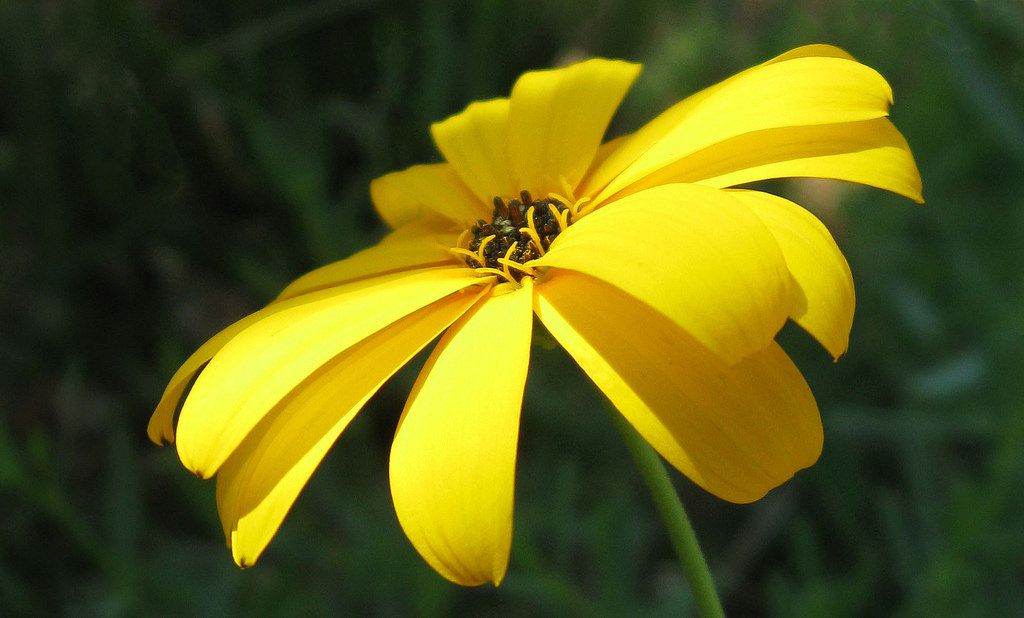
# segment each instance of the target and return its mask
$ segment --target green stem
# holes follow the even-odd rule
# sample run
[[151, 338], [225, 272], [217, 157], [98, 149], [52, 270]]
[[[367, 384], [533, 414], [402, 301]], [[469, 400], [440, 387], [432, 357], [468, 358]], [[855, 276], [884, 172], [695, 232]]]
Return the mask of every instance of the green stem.
[[706, 618], [724, 618], [724, 612], [707, 562], [700, 548], [697, 537], [664, 465], [660, 457], [654, 450], [617, 411], [612, 411], [613, 418], [656, 505], [690, 586], [700, 615]]

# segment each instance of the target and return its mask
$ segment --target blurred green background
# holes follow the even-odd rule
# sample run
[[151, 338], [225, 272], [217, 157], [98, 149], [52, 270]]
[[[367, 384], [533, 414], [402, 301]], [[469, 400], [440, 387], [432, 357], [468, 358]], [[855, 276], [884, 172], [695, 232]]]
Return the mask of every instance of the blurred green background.
[[374, 398], [328, 456], [257, 567], [242, 572], [232, 564], [216, 518], [212, 483], [199, 482], [180, 466], [172, 449], [155, 447], [144, 437], [148, 415], [177, 365], [211, 333], [267, 302], [293, 276], [371, 244], [385, 232], [368, 202], [367, 182], [385, 172], [436, 159], [427, 127], [473, 100], [506, 94], [518, 73], [590, 54], [640, 60], [647, 67], [610, 131], [628, 132], [687, 94], [792, 47], [811, 42], [836, 43], [888, 77], [897, 95], [893, 118], [912, 146], [924, 178], [926, 206], [873, 190], [834, 183], [783, 180], [768, 187], [807, 205], [827, 222], [849, 259], [858, 287], [858, 311], [849, 354], [837, 364], [793, 327], [780, 335], [818, 397], [827, 434], [821, 462], [753, 506], [725, 504], [674, 475], [720, 584], [727, 609], [738, 615], [819, 616], [1008, 616], [1024, 609], [1024, 19], [1024, 2], [1004, 1], [725, 2], [484, 0], [468, 3], [369, 0], [209, 1], [0, 0], [0, 615], [245, 615], [372, 614], [675, 615], [689, 611], [691, 600], [662, 528], [597, 393], [560, 351], [537, 346], [524, 409], [513, 554], [503, 586], [462, 589], [446, 583], [418, 558], [400, 530], [390, 504], [386, 477], [388, 444], [415, 370], [405, 369]]

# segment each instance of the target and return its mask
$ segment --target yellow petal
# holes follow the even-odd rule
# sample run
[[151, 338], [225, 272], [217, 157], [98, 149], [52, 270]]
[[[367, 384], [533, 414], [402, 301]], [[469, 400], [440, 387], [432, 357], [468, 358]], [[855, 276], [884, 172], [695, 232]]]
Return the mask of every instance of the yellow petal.
[[217, 474], [217, 504], [235, 562], [244, 567], [254, 564], [275, 533], [301, 490], [330, 447], [372, 394], [398, 369], [468, 309], [479, 298], [479, 294], [456, 293], [419, 310], [353, 346], [318, 370], [277, 405], [224, 463]]
[[435, 268], [359, 281], [297, 298], [306, 301], [263, 318], [237, 335], [215, 355], [196, 380], [182, 407], [178, 425], [177, 450], [183, 464], [202, 478], [210, 477], [260, 420], [293, 389], [331, 359], [359, 341], [420, 308], [465, 287], [488, 282], [466, 268]]
[[629, 141], [632, 135], [622, 135], [601, 144], [598, 149], [591, 163], [590, 169], [581, 181], [577, 193], [578, 196], [592, 195], [595, 192], [591, 190], [595, 172], [606, 169], [606, 162], [613, 157], [615, 157], [620, 148], [629, 143]]
[[848, 53], [834, 46], [817, 44], [796, 48], [773, 58], [759, 65], [747, 69], [690, 96], [676, 104], [658, 116], [635, 133], [618, 138], [614, 152], [600, 153], [582, 182], [578, 195], [594, 196], [626, 168], [661, 139], [689, 114], [692, 109], [709, 97], [734, 82], [745, 78], [765, 66], [796, 58], [815, 57], [828, 57], [855, 60]]
[[170, 380], [150, 420], [147, 430], [150, 439], [158, 444], [174, 442], [174, 415], [183, 393], [196, 372], [218, 351], [239, 332], [263, 318], [294, 305], [281, 303], [307, 293], [345, 284], [359, 279], [395, 273], [400, 271], [454, 263], [446, 248], [453, 246], [458, 233], [442, 220], [436, 218], [422, 220], [406, 225], [385, 237], [380, 243], [348, 258], [317, 269], [297, 279], [284, 289], [271, 305], [232, 324], [210, 339], [186, 360]]
[[[850, 122], [886, 116], [892, 100], [891, 88], [876, 71], [854, 61], [837, 57], [794, 57], [758, 66], [678, 104], [641, 129], [604, 163], [610, 170], [620, 170], [599, 193], [595, 201], [603, 201], [634, 183], [690, 154], [745, 133], [782, 127]], [[594, 180], [588, 183], [588, 191], [596, 190], [595, 182], [609, 178], [607, 173], [595, 171]]]
[[204, 365], [222, 348], [239, 333], [259, 321], [274, 314], [307, 302], [300, 298], [272, 304], [237, 321], [219, 332], [208, 340], [185, 361], [171, 378], [149, 422], [147, 433], [151, 440], [158, 444], [173, 443], [175, 439], [174, 426], [174, 414], [187, 386], [200, 368]]
[[864, 121], [836, 124], [785, 127], [743, 134], [698, 151], [643, 178], [622, 191], [620, 196], [647, 187], [676, 182], [697, 182], [717, 187], [727, 187], [767, 179], [787, 177], [811, 177], [828, 178], [860, 183], [891, 191], [923, 204], [921, 179], [907, 142], [887, 118], [878, 118]]
[[730, 194], [738, 199], [757, 215], [773, 234], [782, 252], [795, 284], [792, 288], [795, 297], [792, 318], [813, 336], [837, 359], [846, 352], [854, 315], [855, 297], [852, 277], [848, 264], [826, 227], [811, 213], [789, 200], [759, 191], [731, 190]]
[[509, 160], [517, 186], [539, 195], [563, 191], [565, 186], [575, 187], [591, 163], [610, 120], [628, 89], [640, 72], [640, 65], [619, 61], [593, 59], [563, 68], [525, 73], [512, 89], [509, 134]]
[[[218, 351], [240, 332], [269, 313], [265, 309], [240, 320], [227, 327], [208, 340], [187, 359], [171, 378], [148, 424], [147, 433], [150, 439], [157, 444], [161, 445], [175, 442], [174, 423], [174, 416], [183, 393], [197, 371]], [[276, 307], [274, 311], [281, 309]]]
[[844, 50], [838, 47], [827, 44], [810, 44], [795, 48], [781, 54], [761, 64], [767, 65], [795, 58], [814, 57], [828, 57], [839, 58], [856, 61], [854, 57]]
[[402, 171], [390, 173], [371, 182], [370, 189], [372, 201], [382, 219], [393, 229], [426, 216], [439, 215], [464, 226], [490, 214], [490, 208], [474, 196], [458, 177], [451, 165], [445, 164], [415, 165]]
[[733, 362], [768, 346], [790, 313], [790, 276], [776, 240], [756, 215], [725, 191], [697, 185], [674, 184], [656, 187], [625, 197], [589, 215], [569, 227], [554, 242], [546, 255], [530, 264], [576, 270], [608, 282], [662, 312], [726, 361]]
[[457, 584], [470, 585], [501, 581], [506, 570], [511, 543], [515, 465], [521, 403], [527, 373], [532, 323], [532, 286], [528, 277], [523, 288], [485, 300], [447, 331], [428, 360], [413, 389], [397, 429], [390, 457], [391, 492], [400, 524], [417, 551], [441, 575]]
[[486, 101], [471, 103], [464, 111], [431, 126], [431, 131], [437, 147], [465, 184], [483, 204], [490, 204], [494, 196], [510, 196], [519, 194], [510, 173], [506, 147], [509, 125], [509, 99], [494, 99]]
[[447, 249], [454, 246], [460, 230], [444, 220], [437, 218], [425, 218], [404, 225], [386, 236], [377, 244], [347, 258], [316, 269], [300, 277], [285, 288], [273, 302], [278, 302], [304, 294], [336, 286], [359, 279], [413, 269], [456, 263]]
[[754, 501], [818, 459], [822, 444], [822, 429], [815, 401], [802, 376], [782, 350], [775, 343], [729, 367], [667, 319], [612, 287], [572, 271], [561, 271], [537, 287], [535, 310], [545, 326], [642, 436], [675, 467], [711, 493], [729, 501], [743, 503]]

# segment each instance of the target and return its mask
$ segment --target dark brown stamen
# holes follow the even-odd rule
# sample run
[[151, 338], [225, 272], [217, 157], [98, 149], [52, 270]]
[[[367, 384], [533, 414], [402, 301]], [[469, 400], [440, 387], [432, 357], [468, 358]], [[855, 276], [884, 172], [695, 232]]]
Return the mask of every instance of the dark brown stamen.
[[[466, 258], [467, 264], [474, 268], [484, 267], [505, 270], [499, 259], [504, 258], [515, 243], [515, 247], [507, 259], [522, 264], [540, 257], [563, 229], [552, 210], [561, 214], [568, 208], [558, 200], [550, 198], [534, 200], [528, 191], [522, 190], [518, 199], [513, 198], [507, 201], [497, 196], [493, 199], [494, 208], [491, 221], [479, 220], [470, 230], [472, 235], [467, 249], [476, 254], [487, 237], [494, 235], [493, 239], [484, 247], [482, 264], [479, 258]], [[532, 219], [541, 246], [537, 247], [536, 241], [531, 234], [522, 230], [530, 228], [526, 217], [530, 207], [534, 208]], [[524, 274], [513, 268], [510, 272], [518, 282]]]

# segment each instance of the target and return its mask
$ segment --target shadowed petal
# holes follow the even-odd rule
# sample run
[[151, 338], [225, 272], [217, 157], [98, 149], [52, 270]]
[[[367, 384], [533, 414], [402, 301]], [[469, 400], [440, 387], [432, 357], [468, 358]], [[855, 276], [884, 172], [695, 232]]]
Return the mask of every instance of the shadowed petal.
[[566, 185], [575, 188], [592, 161], [612, 116], [640, 71], [640, 65], [620, 61], [592, 59], [565, 68], [530, 72], [519, 78], [512, 90], [509, 135], [509, 160], [517, 186], [541, 196], [551, 192], [563, 192]]
[[495, 195], [508, 197], [519, 193], [510, 173], [507, 152], [510, 104], [508, 99], [494, 99], [487, 101], [472, 103], [462, 112], [432, 125], [431, 131], [437, 147], [465, 184], [483, 204], [490, 204]]
[[332, 444], [369, 398], [387, 379], [470, 307], [481, 295], [465, 290], [454, 294], [419, 310], [353, 346], [312, 374], [275, 407], [252, 431], [221, 467], [217, 475], [217, 498], [218, 508], [234, 559], [241, 566], [252, 566], [273, 536], [301, 490]]
[[371, 182], [370, 192], [373, 203], [381, 218], [393, 229], [426, 216], [439, 215], [461, 225], [466, 225], [490, 214], [490, 208], [474, 196], [459, 178], [450, 164], [429, 164], [415, 166], [377, 178]]
[[515, 466], [520, 412], [528, 365], [532, 322], [532, 279], [524, 279], [524, 288], [484, 300], [448, 330], [430, 356], [415, 385], [397, 429], [390, 457], [391, 493], [398, 518], [408, 538], [425, 560], [444, 577], [460, 585], [499, 584], [506, 570], [511, 543]]
[[752, 502], [816, 461], [822, 448], [822, 429], [817, 406], [799, 371], [775, 343], [729, 367], [670, 321], [611, 286], [572, 271], [560, 271], [536, 288], [535, 311], [545, 326], [635, 428], [670, 463], [701, 486], [721, 498], [738, 503]]
[[489, 282], [462, 268], [437, 268], [359, 281], [293, 299], [306, 301], [264, 317], [238, 334], [216, 354], [196, 380], [182, 408], [177, 430], [177, 450], [183, 464], [198, 475], [208, 479], [260, 420], [279, 402], [309, 375], [352, 345], [424, 306], [465, 287]]
[[674, 184], [656, 187], [626, 197], [581, 219], [556, 238], [546, 255], [530, 264], [573, 269], [610, 283], [666, 315], [730, 364], [768, 346], [789, 315], [791, 279], [777, 242], [758, 217], [725, 191], [697, 185]]
[[828, 230], [813, 214], [789, 200], [763, 192], [730, 189], [729, 193], [741, 201], [760, 218], [776, 238], [795, 283], [792, 289], [796, 297], [792, 318], [820, 342], [836, 360], [846, 352], [855, 309], [855, 296], [852, 275], [845, 259]]

